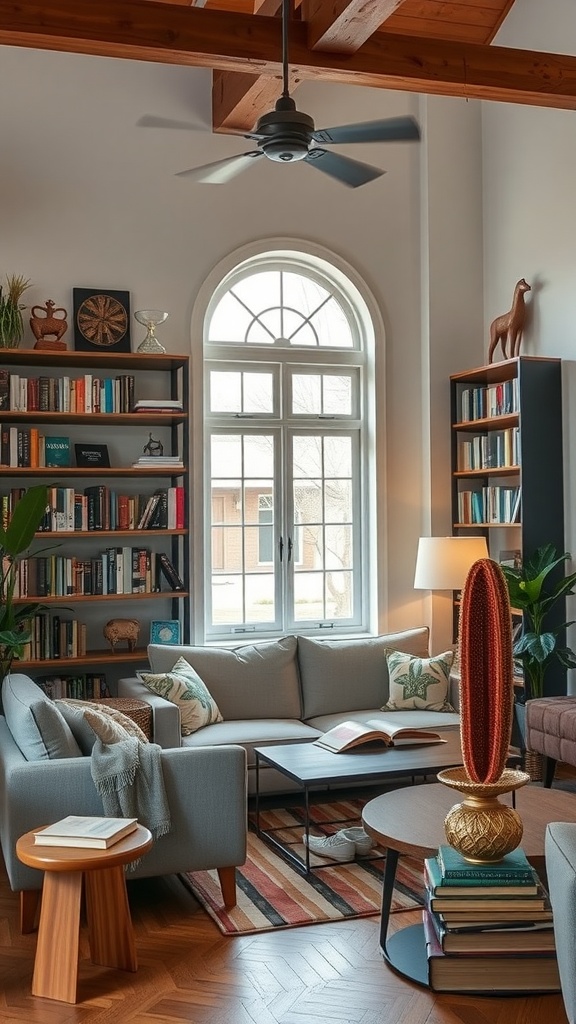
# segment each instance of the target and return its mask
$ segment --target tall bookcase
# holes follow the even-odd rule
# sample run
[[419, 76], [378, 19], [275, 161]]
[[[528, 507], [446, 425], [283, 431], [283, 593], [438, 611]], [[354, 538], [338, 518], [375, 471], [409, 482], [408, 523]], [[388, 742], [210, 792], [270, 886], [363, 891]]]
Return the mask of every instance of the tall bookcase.
[[[124, 579], [122, 592], [93, 592], [99, 589], [91, 579], [88, 594], [75, 584], [57, 596], [37, 596], [48, 611], [45, 620], [54, 616], [86, 623], [86, 653], [69, 656], [60, 649], [57, 657], [39, 657], [14, 663], [35, 678], [55, 674], [77, 676], [86, 672], [106, 674], [129, 663], [146, 664], [151, 621], [178, 621], [182, 643], [190, 640], [189, 443], [189, 357], [184, 355], [2, 349], [0, 371], [4, 371], [4, 398], [0, 397], [0, 432], [15, 434], [15, 427], [25, 439], [33, 429], [44, 435], [70, 438], [71, 466], [16, 465], [3, 444], [0, 471], [0, 495], [15, 495], [15, 490], [42, 483], [82, 495], [87, 488], [98, 486], [113, 514], [88, 525], [88, 529], [70, 528], [70, 517], [62, 529], [43, 530], [37, 534], [29, 556], [44, 550], [68, 560], [102, 561], [107, 572], [107, 551], [140, 552], [140, 561], [132, 554], [132, 565], [140, 564], [145, 582], [140, 581], [139, 592], [132, 592]], [[85, 385], [102, 380], [133, 379], [129, 399], [125, 388], [120, 407], [117, 400], [123, 386], [117, 383], [113, 411], [68, 411], [70, 384], [84, 379]], [[155, 491], [166, 491], [172, 503], [179, 488], [180, 507], [177, 526], [166, 527], [163, 515], [147, 528], [137, 526], [143, 507]], [[123, 642], [113, 651], [102, 634], [105, 623], [111, 618], [135, 618], [141, 623], [137, 648], [131, 652]], [[53, 379], [49, 410], [37, 408], [38, 398], [16, 400], [6, 393], [6, 371], [11, 379], [38, 380], [38, 384], [21, 384], [23, 394], [39, 389], [39, 379]], [[111, 466], [79, 467], [74, 456], [74, 443], [107, 445]], [[162, 443], [165, 455], [179, 456], [182, 466], [150, 465], [133, 467], [151, 436]], [[133, 411], [133, 402], [146, 399], [179, 401], [182, 409]], [[159, 557], [166, 554], [184, 586], [175, 591], [160, 570]], [[117, 496], [131, 505], [131, 522], [120, 529]], [[29, 461], [21, 451], [17, 462]], [[14, 410], [24, 402], [27, 411]], [[85, 395], [80, 403], [72, 402], [85, 409]], [[109, 409], [109, 398], [100, 405]], [[145, 566], [156, 568], [146, 575]]]
[[[560, 554], [565, 550], [562, 429], [561, 359], [520, 356], [515, 358], [455, 374], [450, 377], [452, 441], [452, 513], [453, 533], [461, 536], [471, 532], [486, 537], [491, 558], [500, 561], [518, 551], [520, 558], [528, 558], [540, 545], [553, 544]], [[559, 663], [554, 663], [546, 673], [547, 696], [566, 693], [566, 672]], [[555, 624], [560, 625], [565, 621], [565, 603], [560, 601], [554, 611]]]

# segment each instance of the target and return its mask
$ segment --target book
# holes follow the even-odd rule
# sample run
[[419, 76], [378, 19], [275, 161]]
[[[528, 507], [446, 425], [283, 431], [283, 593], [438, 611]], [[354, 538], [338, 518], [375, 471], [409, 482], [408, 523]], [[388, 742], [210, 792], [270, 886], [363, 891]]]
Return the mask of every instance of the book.
[[448, 954], [526, 952], [551, 952], [555, 950], [555, 940], [552, 921], [536, 923], [516, 922], [481, 927], [454, 929], [447, 928], [438, 914], [430, 913], [429, 917], [434, 927], [438, 941], [443, 951]]
[[57, 822], [35, 833], [35, 844], [40, 845], [103, 849], [108, 848], [132, 832], [137, 828], [138, 822], [136, 818], [98, 817], [89, 817], [69, 815]]
[[552, 913], [548, 900], [542, 908], [490, 910], [485, 907], [484, 901], [478, 900], [477, 907], [470, 911], [453, 911], [449, 909], [439, 912], [439, 916], [446, 927], [452, 929], [473, 929], [501, 925], [505, 923], [524, 923], [533, 924], [552, 921]]
[[472, 863], [451, 846], [444, 844], [439, 847], [437, 857], [438, 866], [441, 872], [443, 886], [475, 884], [493, 884], [513, 882], [520, 885], [524, 881], [531, 885], [534, 878], [534, 871], [521, 847], [504, 856], [499, 862], [482, 864]]
[[501, 911], [511, 911], [515, 916], [518, 911], [531, 912], [544, 909], [547, 905], [547, 898], [544, 889], [539, 885], [536, 895], [510, 894], [496, 894], [492, 892], [486, 896], [487, 891], [484, 887], [468, 890], [471, 895], [436, 895], [432, 889], [426, 861], [424, 872], [427, 884], [426, 899], [428, 909], [448, 914], [454, 911], [467, 912], [469, 918], [475, 918], [479, 914], [497, 914]]
[[512, 877], [509, 881], [498, 877], [492, 878], [488, 877], [472, 879], [445, 879], [440, 868], [437, 858], [426, 858], [425, 863], [425, 872], [431, 892], [436, 896], [444, 895], [451, 896], [466, 896], [481, 898], [499, 895], [520, 895], [525, 896], [538, 894], [539, 880], [533, 868], [529, 877], [518, 879]]
[[98, 467], [110, 467], [108, 448], [106, 444], [89, 444], [75, 443], [75, 449], [76, 465], [81, 468]]
[[446, 742], [439, 734], [428, 730], [399, 726], [390, 719], [384, 718], [373, 718], [365, 722], [353, 721], [347, 721], [340, 723], [316, 739], [313, 743], [334, 752], [342, 752], [347, 751], [359, 745], [371, 742], [383, 743], [387, 746], [394, 746], [415, 744], [440, 743]]
[[161, 571], [172, 589], [175, 591], [184, 590], [184, 584], [169, 558], [165, 553], [160, 553], [158, 557]]
[[179, 399], [140, 399], [134, 404], [133, 411], [149, 410], [153, 410], [157, 411], [162, 410], [179, 411], [183, 411], [183, 402]]
[[553, 951], [545, 953], [505, 955], [501, 953], [474, 955], [450, 955], [443, 951], [428, 913], [423, 910], [423, 923], [428, 969], [429, 986], [435, 991], [462, 992], [551, 992], [560, 991], [560, 982], [556, 957]]
[[70, 438], [61, 436], [46, 436], [44, 441], [45, 463], [45, 467], [69, 467], [71, 459], [70, 442]]

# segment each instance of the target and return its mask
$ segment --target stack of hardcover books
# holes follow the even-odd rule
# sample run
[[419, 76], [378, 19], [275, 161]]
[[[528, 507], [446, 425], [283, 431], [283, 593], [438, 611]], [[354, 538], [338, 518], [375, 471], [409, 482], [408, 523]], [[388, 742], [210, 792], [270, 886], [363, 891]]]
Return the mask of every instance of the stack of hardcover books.
[[551, 908], [545, 888], [520, 847], [495, 864], [477, 864], [469, 862], [449, 845], [439, 847], [437, 857], [425, 859], [426, 905], [423, 915], [430, 987], [436, 991], [509, 993], [560, 991]]

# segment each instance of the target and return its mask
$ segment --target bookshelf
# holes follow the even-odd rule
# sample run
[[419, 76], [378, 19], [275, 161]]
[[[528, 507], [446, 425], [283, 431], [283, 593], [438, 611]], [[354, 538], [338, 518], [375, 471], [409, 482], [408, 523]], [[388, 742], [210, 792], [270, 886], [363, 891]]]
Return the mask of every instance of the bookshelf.
[[[515, 358], [454, 374], [450, 377], [451, 413], [451, 501], [453, 534], [462, 536], [470, 533], [486, 536], [490, 556], [496, 560], [530, 556], [540, 545], [552, 543], [561, 554], [565, 549], [562, 426], [561, 359], [520, 356]], [[566, 673], [560, 664], [550, 666], [547, 681], [547, 696], [566, 693]], [[557, 625], [565, 621], [565, 608], [562, 600], [554, 611]], [[458, 604], [455, 599], [455, 625], [457, 621]]]
[[[5, 523], [20, 490], [41, 482], [48, 485], [51, 509], [35, 538], [21, 583], [23, 599], [37, 597], [46, 609], [26, 658], [13, 666], [38, 676], [96, 674], [146, 661], [151, 621], [171, 619], [179, 623], [182, 642], [190, 642], [189, 445], [189, 357], [185, 355], [3, 349], [0, 371], [0, 512]], [[111, 618], [135, 618], [141, 623], [138, 645], [132, 652], [122, 643], [114, 652], [103, 636], [103, 626]], [[70, 439], [70, 466], [45, 466], [33, 450], [37, 437], [55, 435]], [[74, 443], [106, 445], [111, 465], [77, 466], [74, 451]], [[162, 443], [165, 455], [180, 456], [181, 465], [136, 465], [151, 434]], [[182, 409], [132, 411], [135, 400], [178, 401]], [[175, 591], [160, 566], [160, 555], [166, 555], [184, 585]], [[75, 622], [80, 642], [66, 644], [61, 622]], [[39, 406], [40, 379], [53, 381], [48, 399]], [[142, 520], [149, 501], [155, 509], [146, 526]], [[86, 401], [86, 388], [91, 392], [91, 411]], [[120, 551], [124, 568], [116, 564]], [[20, 381], [16, 398], [16, 377]]]

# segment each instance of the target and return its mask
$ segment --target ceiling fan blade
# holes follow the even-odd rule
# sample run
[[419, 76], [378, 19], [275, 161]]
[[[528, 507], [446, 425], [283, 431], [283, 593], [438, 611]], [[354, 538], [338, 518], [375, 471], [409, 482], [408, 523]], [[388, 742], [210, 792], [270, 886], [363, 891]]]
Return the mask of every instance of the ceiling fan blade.
[[219, 184], [225, 184], [248, 168], [254, 158], [264, 155], [260, 151], [256, 150], [227, 158], [195, 168], [179, 172], [176, 176], [182, 176], [198, 183]]
[[322, 144], [339, 144], [365, 142], [410, 141], [420, 140], [420, 129], [414, 118], [406, 116], [316, 130], [313, 134], [313, 139]]
[[383, 175], [385, 171], [367, 164], [354, 160], [336, 153], [328, 152], [319, 148], [310, 150], [304, 162], [316, 167], [349, 187], [356, 188]]
[[135, 124], [140, 127], [161, 128], [168, 128], [173, 129], [198, 131], [202, 126], [193, 123], [166, 118], [152, 115], [143, 115]]

